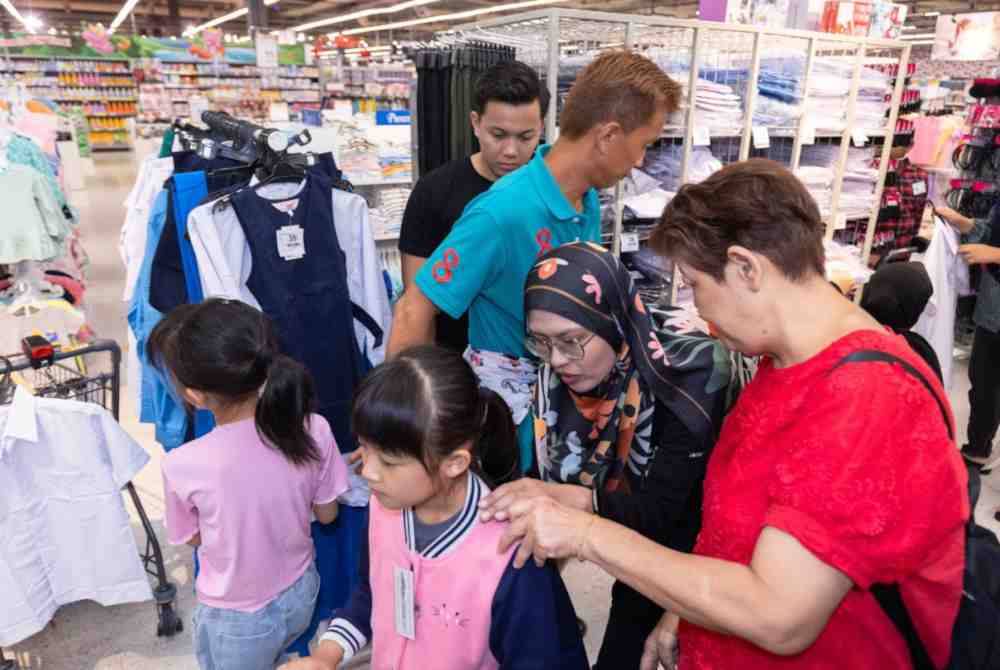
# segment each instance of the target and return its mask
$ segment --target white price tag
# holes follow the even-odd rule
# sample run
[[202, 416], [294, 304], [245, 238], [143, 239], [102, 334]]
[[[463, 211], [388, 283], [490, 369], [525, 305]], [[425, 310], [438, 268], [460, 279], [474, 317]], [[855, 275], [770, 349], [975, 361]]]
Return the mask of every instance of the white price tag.
[[867, 143], [868, 139], [867, 135], [861, 130], [852, 130], [852, 136], [853, 142], [856, 147], [863, 147]]
[[801, 145], [811, 145], [815, 144], [816, 138], [816, 129], [809, 119], [803, 121], [800, 131]]
[[709, 129], [705, 126], [695, 125], [693, 129], [693, 146], [710, 146], [711, 138]]
[[410, 640], [415, 640], [414, 576], [412, 570], [394, 567], [394, 593], [395, 627], [398, 634]]
[[764, 126], [752, 126], [752, 138], [754, 147], [758, 149], [766, 149], [770, 147], [769, 135], [768, 128]]
[[846, 228], [847, 218], [846, 213], [838, 213], [835, 218], [834, 230], [841, 230]]
[[912, 192], [914, 196], [919, 196], [923, 195], [927, 193], [927, 189], [925, 181], [917, 181], [912, 184]]
[[639, 250], [639, 237], [637, 233], [631, 232], [627, 233], [623, 233], [621, 241], [621, 251], [626, 253], [631, 252], [635, 252]]
[[276, 231], [278, 252], [282, 259], [289, 261], [303, 258], [306, 254], [304, 238], [304, 231], [302, 227], [298, 225], [288, 225], [280, 228]]

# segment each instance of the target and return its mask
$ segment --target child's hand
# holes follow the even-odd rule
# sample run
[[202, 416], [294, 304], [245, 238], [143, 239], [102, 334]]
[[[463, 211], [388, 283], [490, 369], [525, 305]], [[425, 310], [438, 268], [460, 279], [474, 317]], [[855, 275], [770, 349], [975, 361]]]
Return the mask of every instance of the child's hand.
[[279, 670], [337, 670], [343, 658], [343, 649], [338, 643], [328, 640], [321, 642], [310, 657], [297, 659], [280, 667]]

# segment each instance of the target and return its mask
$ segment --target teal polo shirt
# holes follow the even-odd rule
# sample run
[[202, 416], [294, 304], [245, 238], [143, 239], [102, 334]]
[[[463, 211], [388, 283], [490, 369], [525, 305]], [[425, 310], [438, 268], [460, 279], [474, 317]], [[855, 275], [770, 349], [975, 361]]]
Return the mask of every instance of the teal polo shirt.
[[450, 233], [424, 264], [416, 276], [416, 284], [433, 304], [453, 318], [469, 313], [469, 341], [473, 348], [523, 357], [527, 355], [525, 347], [524, 283], [538, 256], [557, 246], [576, 241], [601, 242], [600, 208], [597, 191], [592, 188], [585, 195], [583, 212], [578, 212], [565, 197], [543, 160], [550, 148], [547, 144], [539, 148], [528, 164], [498, 180], [490, 189], [471, 200]]

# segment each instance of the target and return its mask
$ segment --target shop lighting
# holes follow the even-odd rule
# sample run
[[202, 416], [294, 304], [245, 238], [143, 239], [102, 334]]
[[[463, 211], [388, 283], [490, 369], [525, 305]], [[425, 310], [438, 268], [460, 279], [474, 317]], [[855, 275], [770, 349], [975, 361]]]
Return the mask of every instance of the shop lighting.
[[934, 17], [938, 16], [942, 13], [938, 11], [929, 11], [931, 12], [926, 12], [922, 14], [922, 16], [929, 17]]
[[343, 35], [348, 36], [401, 28], [444, 21], [449, 21], [472, 18], [484, 15], [513, 10], [524, 9], [566, 2], [568, 0], [529, 0], [522, 2], [506, 3], [478, 9], [437, 15], [361, 28], [345, 30], [339, 33], [331, 33], [330, 36]]
[[35, 30], [30, 26], [28, 22], [13, 5], [9, 0], [0, 0], [0, 5], [2, 5], [10, 15], [22, 24], [29, 33], [35, 33]]
[[[242, 8], [228, 13], [222, 16], [218, 17], [185, 32], [184, 36], [189, 38], [206, 29], [215, 27], [229, 21], [239, 18], [248, 14], [249, 8]], [[264, 0], [264, 6], [270, 6], [276, 4], [280, 0]]]
[[311, 22], [292, 27], [292, 30], [306, 31], [339, 23], [354, 21], [369, 17], [395, 13], [436, 3], [442, 0], [407, 0], [391, 6], [357, 11], [338, 16]]
[[41, 19], [34, 15], [29, 15], [25, 18], [24, 23], [25, 27], [30, 31], [28, 32], [34, 33], [44, 26], [44, 23]]
[[930, 33], [922, 33], [909, 35], [905, 35], [901, 36], [901, 40], [913, 40], [930, 38], [934, 38], [937, 34], [932, 32]]
[[112, 22], [109, 29], [109, 33], [114, 33], [121, 24], [130, 14], [138, 3], [140, 0], [126, 0], [113, 21]]

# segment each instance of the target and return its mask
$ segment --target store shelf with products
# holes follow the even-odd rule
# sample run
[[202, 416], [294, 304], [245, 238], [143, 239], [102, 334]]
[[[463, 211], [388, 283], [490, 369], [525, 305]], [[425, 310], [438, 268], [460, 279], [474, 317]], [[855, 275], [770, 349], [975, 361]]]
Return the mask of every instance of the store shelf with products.
[[[728, 163], [760, 156], [782, 163], [799, 177], [816, 199], [827, 225], [828, 245], [836, 229], [857, 218], [866, 222], [864, 241], [853, 253], [862, 271], [869, 255], [892, 144], [884, 139], [893, 136], [906, 81], [895, 73], [907, 70], [910, 47], [906, 42], [732, 24], [551, 8], [452, 28], [438, 36], [451, 45], [469, 40], [515, 48], [517, 59], [536, 68], [554, 96], [546, 121], [546, 138], [558, 137], [557, 117], [576, 75], [603, 50], [623, 45], [646, 55], [682, 86], [682, 109], [669, 118], [660, 142], [648, 152], [637, 184], [625, 182], [602, 194], [604, 224], [613, 248], [618, 253], [632, 254], [653, 227], [648, 219], [639, 221], [625, 203], [632, 199], [638, 210], [658, 213], [682, 184], [701, 180]], [[670, 276], [671, 293], [676, 290], [677, 280]]]

